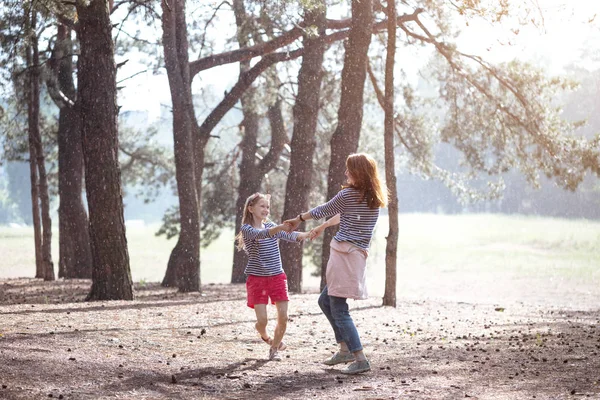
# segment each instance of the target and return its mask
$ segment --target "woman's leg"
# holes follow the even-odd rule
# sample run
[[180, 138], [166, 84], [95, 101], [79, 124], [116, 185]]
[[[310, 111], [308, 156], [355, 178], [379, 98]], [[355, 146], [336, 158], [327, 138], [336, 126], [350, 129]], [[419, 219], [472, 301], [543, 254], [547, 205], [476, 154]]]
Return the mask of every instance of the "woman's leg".
[[342, 340], [347, 346], [349, 351], [355, 354], [362, 355], [362, 351], [363, 349], [358, 332], [350, 315], [346, 298], [332, 296], [328, 296], [330, 305], [331, 315], [338, 330]]
[[344, 340], [332, 314], [331, 306], [330, 301], [330, 297], [328, 294], [327, 286], [325, 286], [318, 300], [319, 306], [330, 323], [334, 332], [336, 343], [343, 343]]

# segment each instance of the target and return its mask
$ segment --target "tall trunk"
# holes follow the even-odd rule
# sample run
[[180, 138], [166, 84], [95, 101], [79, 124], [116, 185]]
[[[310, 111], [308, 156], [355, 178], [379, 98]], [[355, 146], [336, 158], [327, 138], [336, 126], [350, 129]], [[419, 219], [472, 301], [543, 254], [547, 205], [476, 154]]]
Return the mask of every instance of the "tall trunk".
[[[269, 109], [269, 119], [271, 126], [271, 146], [269, 152], [260, 162], [256, 163], [256, 155], [260, 116], [256, 111], [256, 106], [260, 100], [256, 89], [251, 86], [245, 90], [240, 99], [244, 118], [242, 122], [243, 132], [243, 137], [240, 145], [241, 157], [239, 168], [240, 183], [238, 189], [238, 197], [236, 203], [236, 219], [235, 226], [237, 230], [241, 226], [246, 198], [253, 193], [259, 191], [264, 175], [273, 169], [287, 139], [281, 115], [281, 104], [278, 99]], [[233, 5], [237, 28], [237, 37], [240, 48], [250, 47], [250, 36], [255, 36], [259, 41], [261, 36], [250, 30], [243, 0], [234, 0]], [[247, 260], [246, 254], [242, 251], [238, 251], [234, 245], [234, 250], [231, 283], [243, 283], [246, 279], [244, 272]], [[250, 70], [250, 60], [240, 61], [240, 77]]]
[[[274, 168], [287, 140], [287, 137], [281, 109], [281, 102], [279, 99], [275, 104], [269, 107], [268, 114], [268, 118], [270, 123], [271, 137], [271, 144], [268, 152], [259, 163], [255, 163], [256, 141], [258, 129], [258, 125], [255, 127], [247, 126], [251, 128], [251, 134], [245, 133], [241, 144], [242, 150], [242, 162], [240, 168], [240, 185], [238, 189], [238, 196], [237, 205], [238, 209], [243, 211], [245, 200], [250, 194], [259, 191], [264, 175]], [[244, 270], [246, 263], [246, 255], [241, 251], [234, 250], [234, 269], [237, 265], [239, 269], [232, 270], [232, 283], [243, 283], [245, 280]], [[236, 227], [241, 226], [242, 213], [236, 216]], [[238, 261], [242, 258], [243, 262]]]
[[387, 0], [388, 33], [385, 73], [385, 97], [384, 142], [386, 183], [389, 191], [388, 207], [389, 221], [389, 231], [386, 241], [386, 275], [383, 305], [396, 307], [396, 277], [397, 267], [398, 223], [398, 203], [396, 185], [394, 150], [394, 70], [396, 47], [396, 11], [395, 0]]
[[[238, 230], [241, 225], [244, 210], [244, 206], [246, 198], [255, 192], [259, 191], [262, 178], [257, 175], [257, 170], [255, 164], [255, 156], [257, 144], [258, 128], [258, 116], [250, 110], [247, 104], [249, 103], [246, 96], [242, 96], [242, 107], [244, 114], [244, 119], [242, 123], [243, 131], [243, 136], [240, 144], [241, 160], [239, 167], [239, 172], [240, 180], [238, 188], [238, 197], [236, 203], [236, 212], [235, 229]], [[239, 251], [234, 247], [234, 252], [231, 283], [242, 283], [246, 281], [244, 271], [247, 261], [247, 257], [244, 251]]]
[[[51, 223], [49, 211], [49, 203], [47, 179], [43, 149], [39, 125], [40, 99], [40, 73], [38, 43], [36, 34], [37, 22], [37, 13], [32, 7], [28, 16], [29, 23], [28, 30], [30, 38], [30, 43], [27, 49], [28, 87], [27, 93], [29, 142], [32, 191], [32, 205], [36, 251], [36, 277], [46, 280], [54, 280], [54, 273], [51, 255]], [[41, 217], [41, 230], [40, 227], [40, 215]]]
[[[240, 182], [238, 188], [238, 197], [236, 201], [236, 212], [235, 229], [238, 230], [242, 221], [245, 201], [248, 196], [260, 189], [261, 178], [257, 176], [255, 165], [255, 156], [257, 148], [257, 143], [259, 123], [259, 115], [255, 112], [257, 101], [255, 87], [249, 86], [240, 99], [243, 116], [243, 120], [241, 124], [243, 137], [240, 144], [241, 160], [239, 167]], [[250, 37], [253, 32], [249, 27], [245, 6], [243, 0], [233, 0], [233, 6], [237, 29], [237, 38], [240, 49], [250, 46]], [[244, 272], [247, 260], [246, 254], [242, 251], [238, 251], [234, 246], [234, 250], [231, 283], [243, 283], [246, 279]], [[250, 60], [240, 61], [240, 76], [250, 69]]]
[[[33, 106], [33, 96], [32, 85], [33, 75], [31, 72], [27, 75], [29, 80], [27, 85], [28, 89], [27, 93], [28, 115], [28, 136], [29, 158], [30, 174], [31, 192], [32, 214], [32, 219], [34, 231], [35, 260], [36, 266], [35, 278], [43, 278], [42, 247], [42, 238], [39, 203], [37, 158], [34, 135], [35, 125], [35, 114]], [[32, 50], [30, 45], [27, 49], [27, 64], [31, 69], [32, 61]]]
[[40, 65], [38, 43], [37, 37], [35, 33], [37, 22], [37, 13], [32, 10], [32, 43], [33, 53], [32, 78], [31, 82], [32, 86], [32, 93], [31, 100], [33, 112], [32, 113], [34, 120], [32, 124], [33, 130], [34, 141], [36, 148], [36, 162], [38, 170], [39, 194], [41, 209], [42, 235], [42, 248], [41, 246], [43, 279], [47, 281], [55, 280], [54, 266], [51, 251], [52, 227], [50, 212], [50, 204], [44, 152], [41, 135], [39, 128], [40, 96]]
[[91, 250], [93, 263], [92, 276], [92, 286], [87, 300], [133, 300], [133, 291], [124, 221], [120, 174], [118, 159], [118, 142], [116, 90], [116, 66], [114, 60], [114, 46], [111, 33], [112, 25], [109, 16], [109, 5], [107, 0], [90, 0], [88, 4], [77, 2], [77, 12], [79, 20], [79, 30], [80, 54], [78, 64], [78, 99], [80, 108], [87, 200], [89, 208]]
[[[330, 142], [331, 156], [328, 173], [328, 182], [327, 199], [332, 198], [340, 189], [345, 180], [344, 172], [346, 157], [357, 151], [360, 134], [363, 112], [363, 97], [367, 66], [367, 54], [371, 39], [373, 20], [372, 0], [352, 0], [352, 23], [350, 35], [345, 47], [344, 65], [342, 70], [341, 91], [341, 96], [338, 114], [338, 124]], [[333, 237], [337, 228], [327, 228], [324, 234], [324, 242], [321, 268], [321, 287], [326, 285], [325, 277], [327, 262], [329, 258], [329, 243]]]
[[196, 173], [201, 174], [203, 170], [205, 141], [193, 137], [196, 127], [193, 108], [189, 70], [187, 31], [185, 17], [185, 0], [172, 0], [167, 2], [162, 0], [162, 12], [163, 46], [173, 108], [173, 127], [175, 167], [180, 210], [180, 232], [178, 241], [171, 253], [162, 286], [176, 286], [183, 292], [200, 291], [200, 250], [199, 197]]
[[[319, 38], [325, 36], [326, 18], [326, 3], [323, 1], [306, 11], [305, 22], [307, 26], [313, 25], [318, 27], [319, 37], [304, 35], [303, 42], [305, 48], [300, 70], [298, 76], [298, 92], [293, 110], [294, 116], [294, 128], [291, 141], [291, 150], [290, 167], [286, 187], [286, 192], [283, 219], [289, 219], [307, 210], [313, 170], [313, 157], [316, 145], [315, 136], [319, 110], [319, 97], [322, 78], [322, 67], [325, 49], [325, 44]], [[302, 292], [302, 246], [285, 242], [280, 243], [282, 261], [288, 277], [289, 291], [294, 292]], [[303, 223], [298, 229], [303, 231], [305, 227]]]
[[30, 158], [29, 162], [30, 170], [31, 195], [32, 207], [32, 219], [34, 231], [34, 244], [36, 269], [35, 278], [43, 278], [42, 257], [42, 253], [41, 249], [42, 245], [42, 237], [39, 205], [38, 184], [36, 159], [35, 146], [32, 142], [31, 134], [29, 134], [29, 150]]
[[58, 138], [58, 175], [59, 205], [58, 213], [59, 221], [59, 263], [58, 276], [69, 279], [76, 278], [92, 278], [92, 262], [89, 235], [89, 221], [82, 197], [83, 171], [83, 156], [81, 144], [81, 134], [78, 109], [75, 104], [76, 98], [76, 91], [73, 79], [73, 47], [70, 29], [63, 25], [58, 25], [57, 38], [52, 56], [56, 69], [57, 85], [60, 95], [57, 104], [60, 108], [59, 115]]

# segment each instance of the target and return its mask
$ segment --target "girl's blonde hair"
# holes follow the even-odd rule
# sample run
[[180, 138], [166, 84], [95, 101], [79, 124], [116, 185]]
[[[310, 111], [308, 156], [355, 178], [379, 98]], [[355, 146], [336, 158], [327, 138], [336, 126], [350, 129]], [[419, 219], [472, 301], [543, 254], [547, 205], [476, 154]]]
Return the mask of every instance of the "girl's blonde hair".
[[[253, 216], [249, 209], [250, 206], [254, 206], [259, 200], [264, 199], [270, 202], [270, 195], [257, 192], [247, 198], [245, 202], [243, 215], [241, 225], [248, 224], [252, 224], [253, 220]], [[236, 236], [235, 239], [237, 243], [235, 247], [239, 250], [245, 249], [243, 237], [241, 230]]]
[[352, 187], [359, 190], [362, 194], [361, 198], [361, 202], [365, 200], [371, 209], [385, 207], [387, 203], [387, 191], [379, 176], [377, 165], [374, 159], [366, 153], [359, 153], [349, 155], [346, 160], [346, 167], [353, 180], [352, 185], [348, 185], [343, 187]]

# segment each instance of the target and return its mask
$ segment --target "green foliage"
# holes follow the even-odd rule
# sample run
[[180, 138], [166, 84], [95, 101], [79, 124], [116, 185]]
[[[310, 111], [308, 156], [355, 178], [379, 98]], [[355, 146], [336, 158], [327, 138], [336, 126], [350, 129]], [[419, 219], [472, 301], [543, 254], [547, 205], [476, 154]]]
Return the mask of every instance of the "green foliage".
[[158, 132], [156, 127], [151, 126], [145, 131], [128, 127], [122, 123], [119, 132], [119, 159], [122, 182], [125, 187], [132, 188], [137, 191], [136, 195], [143, 198], [145, 203], [153, 202], [165, 186], [175, 187], [174, 177], [175, 172], [172, 162], [173, 157], [172, 152], [156, 142], [155, 138]]
[[527, 64], [516, 61], [498, 66], [492, 66], [476, 58], [475, 68], [465, 64], [448, 64], [444, 69], [438, 70], [440, 85], [440, 96], [448, 106], [446, 123], [441, 131], [441, 140], [452, 144], [464, 154], [466, 166], [473, 171], [480, 171], [489, 175], [498, 175], [515, 168], [519, 169], [531, 184], [537, 185], [540, 173], [554, 179], [560, 186], [575, 191], [588, 169], [600, 176], [599, 158], [600, 142], [594, 141], [589, 143], [583, 138], [572, 134], [578, 125], [562, 120], [560, 108], [551, 106], [557, 92], [573, 88], [573, 84], [565, 79], [546, 77], [543, 71]]

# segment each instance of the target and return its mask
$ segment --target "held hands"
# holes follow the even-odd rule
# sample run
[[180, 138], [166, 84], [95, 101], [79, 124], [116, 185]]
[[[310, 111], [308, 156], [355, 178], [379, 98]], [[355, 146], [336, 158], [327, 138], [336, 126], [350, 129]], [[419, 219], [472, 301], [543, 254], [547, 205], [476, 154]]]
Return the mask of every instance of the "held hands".
[[284, 231], [285, 229], [287, 232], [291, 232], [297, 229], [300, 224], [301, 220], [300, 222], [298, 218], [294, 218], [292, 219], [284, 220], [283, 225], [285, 225]]
[[298, 241], [303, 241], [310, 238], [310, 232], [298, 232]]
[[321, 225], [319, 226], [314, 228], [310, 231], [308, 232], [309, 238], [311, 241], [315, 239], [320, 236], [325, 228], [323, 225]]

